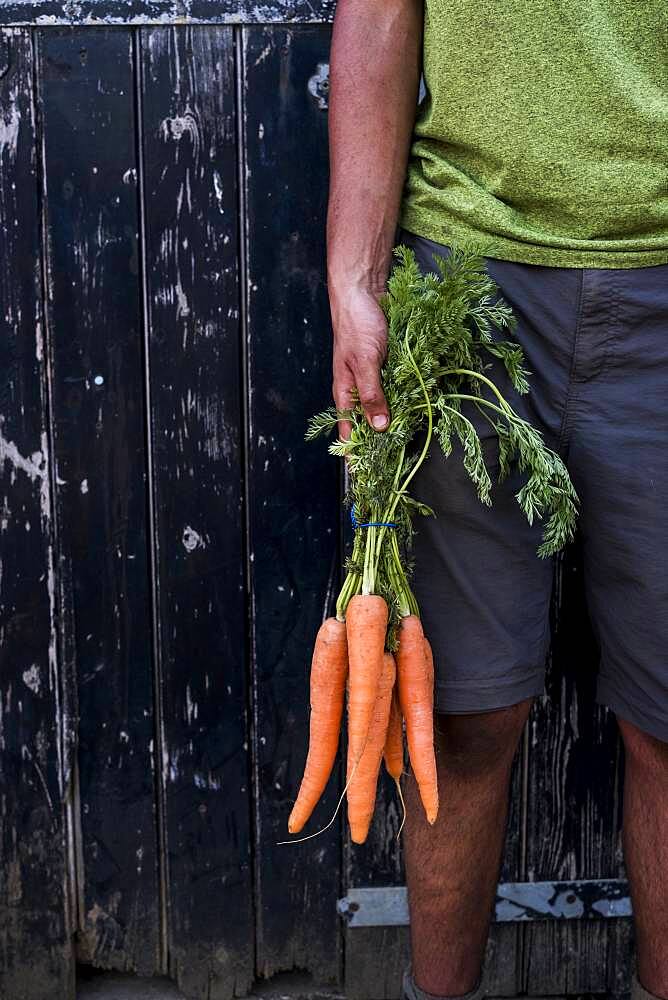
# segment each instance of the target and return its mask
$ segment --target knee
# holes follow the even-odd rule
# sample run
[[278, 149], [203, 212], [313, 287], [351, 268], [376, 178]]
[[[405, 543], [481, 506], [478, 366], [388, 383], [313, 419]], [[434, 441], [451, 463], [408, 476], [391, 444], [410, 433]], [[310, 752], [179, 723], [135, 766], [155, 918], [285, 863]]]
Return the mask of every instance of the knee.
[[498, 775], [510, 769], [518, 743], [530, 710], [532, 699], [528, 699], [520, 703], [497, 711], [476, 714], [458, 715], [446, 715], [440, 714], [435, 717], [435, 746], [439, 770], [468, 779], [492, 777], [494, 781]]
[[662, 772], [668, 775], [668, 742], [662, 741], [642, 730], [628, 721], [618, 718], [618, 723], [624, 744], [627, 762], [635, 766]]

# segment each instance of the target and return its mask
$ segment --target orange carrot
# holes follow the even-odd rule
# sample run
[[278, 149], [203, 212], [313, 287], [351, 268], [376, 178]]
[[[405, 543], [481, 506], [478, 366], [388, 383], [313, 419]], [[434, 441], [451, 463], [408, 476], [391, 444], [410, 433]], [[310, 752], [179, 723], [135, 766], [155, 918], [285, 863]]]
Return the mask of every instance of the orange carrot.
[[384, 757], [385, 767], [389, 775], [394, 779], [403, 814], [396, 838], [400, 837], [406, 817], [406, 811], [400, 779], [403, 772], [404, 762], [403, 735], [403, 720], [399, 703], [397, 688], [395, 684], [392, 696], [390, 716], [384, 751]]
[[438, 810], [438, 791], [434, 748], [433, 715], [434, 679], [431, 649], [424, 636], [420, 619], [410, 614], [402, 619], [399, 634], [399, 644], [396, 656], [399, 700], [402, 712], [406, 721], [406, 734], [410, 760], [418, 785], [429, 824], [434, 824]]
[[349, 823], [353, 842], [360, 844], [366, 840], [374, 809], [378, 775], [387, 733], [392, 697], [392, 692], [396, 675], [395, 660], [391, 653], [384, 653], [381, 676], [367, 739], [362, 754], [358, 761], [349, 753], [347, 776], [348, 787], [347, 794]]
[[350, 600], [346, 612], [346, 625], [349, 665], [348, 698], [348, 748], [349, 760], [358, 761], [362, 753], [369, 730], [378, 692], [383, 666], [384, 648], [388, 616], [388, 608], [383, 598], [376, 595], [356, 595]]
[[403, 750], [403, 727], [401, 711], [399, 704], [397, 690], [395, 686], [392, 695], [390, 714], [384, 752], [384, 761], [387, 772], [397, 783], [403, 772], [404, 757]]
[[289, 833], [299, 833], [309, 818], [329, 779], [337, 753], [348, 670], [346, 624], [332, 617], [323, 623], [317, 635], [312, 659], [310, 681], [310, 701], [311, 707], [309, 748], [303, 777], [298, 796], [288, 821]]

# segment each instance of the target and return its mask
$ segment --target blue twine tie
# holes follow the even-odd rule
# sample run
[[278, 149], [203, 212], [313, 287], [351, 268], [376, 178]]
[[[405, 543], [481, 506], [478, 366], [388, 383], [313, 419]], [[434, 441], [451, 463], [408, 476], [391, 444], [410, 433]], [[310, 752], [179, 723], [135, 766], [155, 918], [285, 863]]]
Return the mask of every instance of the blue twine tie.
[[395, 528], [397, 527], [396, 523], [390, 522], [358, 522], [355, 515], [355, 505], [353, 504], [351, 508], [351, 520], [353, 529], [371, 527], [382, 527]]

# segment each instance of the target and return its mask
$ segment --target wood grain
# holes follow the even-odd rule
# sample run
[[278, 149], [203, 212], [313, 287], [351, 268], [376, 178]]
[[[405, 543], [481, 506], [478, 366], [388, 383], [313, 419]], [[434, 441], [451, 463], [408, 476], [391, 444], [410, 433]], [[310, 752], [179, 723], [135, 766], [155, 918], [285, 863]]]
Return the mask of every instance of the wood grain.
[[168, 959], [171, 975], [188, 997], [215, 1000], [245, 994], [254, 980], [254, 957], [251, 846], [251, 782], [249, 746], [246, 604], [244, 590], [241, 357], [234, 49], [232, 30], [226, 28], [154, 28], [141, 32], [143, 173], [140, 193], [146, 220], [146, 274], [151, 425], [151, 450], [159, 638], [159, 688], [166, 834], [164, 845], [167, 877]]
[[55, 458], [59, 481], [55, 501], [61, 549], [59, 570], [63, 602], [61, 622], [67, 670], [76, 673], [78, 705], [78, 766], [80, 805], [80, 901], [78, 949], [81, 960], [103, 967], [151, 973], [159, 967], [159, 915], [157, 842], [153, 771], [155, 755], [151, 605], [148, 557], [144, 382], [137, 200], [133, 176], [137, 168], [131, 31], [91, 28], [81, 32], [55, 28], [39, 32], [41, 105], [47, 209], [47, 296], [53, 347], [52, 372]]
[[[309, 91], [307, 83], [328, 51], [329, 29], [244, 28], [241, 70], [242, 104], [245, 301], [248, 378], [248, 501], [252, 615], [251, 649], [253, 676], [255, 795], [256, 806], [255, 857], [257, 972], [261, 977], [296, 967], [312, 972], [321, 983], [337, 981], [340, 973], [340, 924], [335, 910], [340, 880], [340, 837], [336, 826], [304, 844], [276, 846], [287, 837], [287, 819], [300, 782], [308, 741], [308, 679], [314, 638], [322, 619], [331, 612], [338, 570], [338, 469], [323, 443], [304, 443], [307, 418], [329, 404], [331, 394], [329, 313], [324, 276], [324, 230], [327, 158], [326, 117]], [[338, 773], [304, 833], [319, 830], [332, 815], [337, 797]]]
[[40, 298], [39, 171], [35, 153], [37, 145], [33, 82], [34, 63], [29, 31], [0, 31], [0, 996], [13, 1000], [74, 1000], [74, 967], [67, 879], [68, 859], [65, 812], [70, 793], [68, 735], [70, 726], [57, 640], [58, 593], [55, 578], [55, 536], [52, 509], [52, 454], [49, 433], [45, 330]]

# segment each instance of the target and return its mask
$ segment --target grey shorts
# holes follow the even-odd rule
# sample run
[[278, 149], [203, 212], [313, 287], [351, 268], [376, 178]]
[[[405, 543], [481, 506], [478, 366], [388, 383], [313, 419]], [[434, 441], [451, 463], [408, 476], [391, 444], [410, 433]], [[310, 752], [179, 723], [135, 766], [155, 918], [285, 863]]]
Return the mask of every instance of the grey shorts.
[[[565, 269], [486, 259], [486, 267], [519, 320], [515, 336], [524, 349], [532, 389], [528, 397], [515, 394], [499, 362], [490, 373], [517, 411], [542, 431], [545, 441], [564, 458], [581, 502], [580, 522], [588, 609], [601, 651], [596, 699], [650, 734], [668, 742], [668, 265], [630, 269]], [[414, 589], [435, 655], [437, 711], [468, 714], [505, 707], [542, 692], [549, 641], [549, 612], [554, 562], [536, 557], [542, 526], [529, 527], [514, 497], [524, 479], [517, 470], [493, 490], [491, 509], [480, 504], [456, 451], [446, 460], [436, 444], [414, 481], [414, 496], [434, 508], [437, 518], [418, 518], [414, 547]], [[442, 245], [399, 228], [396, 240], [412, 247], [422, 270], [435, 270], [431, 254], [448, 252]], [[498, 446], [491, 426], [469, 414], [478, 428], [492, 479], [498, 468]]]

